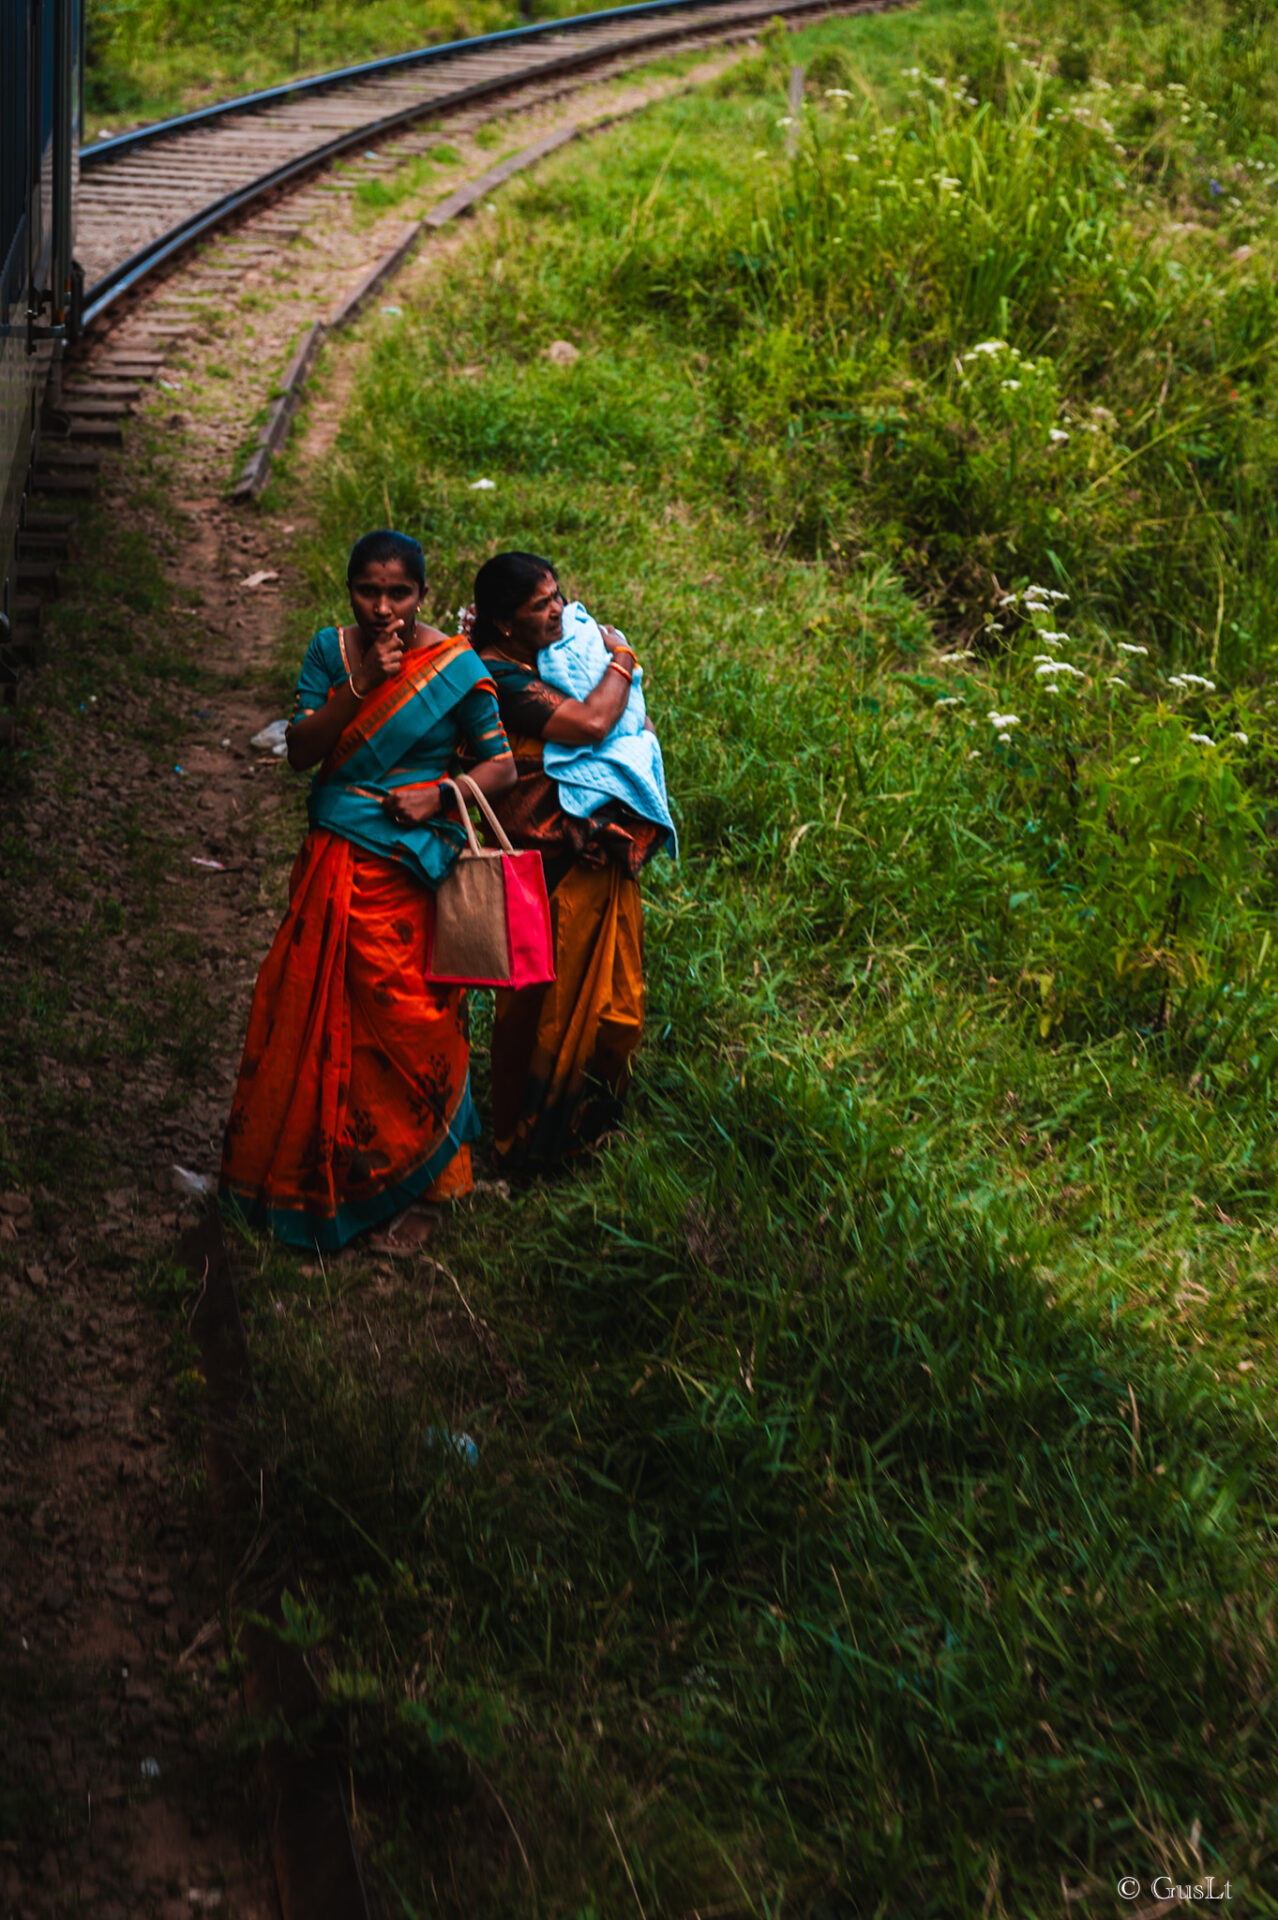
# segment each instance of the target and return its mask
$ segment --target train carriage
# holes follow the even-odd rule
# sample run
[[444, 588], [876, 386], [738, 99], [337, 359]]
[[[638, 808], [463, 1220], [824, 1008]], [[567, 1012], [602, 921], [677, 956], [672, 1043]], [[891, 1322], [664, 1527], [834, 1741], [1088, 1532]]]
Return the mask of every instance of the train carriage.
[[[82, 112], [84, 0], [0, 0], [0, 563], [6, 636], [15, 611], [15, 555], [29, 472], [39, 440], [41, 408], [50, 369], [75, 318], [75, 193]], [[0, 679], [11, 679], [11, 661], [0, 658]]]

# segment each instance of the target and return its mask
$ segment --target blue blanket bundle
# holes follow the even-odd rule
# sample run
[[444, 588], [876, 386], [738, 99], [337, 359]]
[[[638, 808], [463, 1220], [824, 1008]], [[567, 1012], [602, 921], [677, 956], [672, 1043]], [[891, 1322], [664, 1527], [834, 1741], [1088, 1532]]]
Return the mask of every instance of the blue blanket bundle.
[[[626, 707], [612, 731], [597, 745], [570, 745], [545, 742], [543, 765], [556, 781], [563, 810], [577, 817], [586, 817], [607, 800], [620, 800], [643, 818], [664, 826], [667, 832], [667, 851], [677, 857], [677, 837], [669, 808], [662, 755], [656, 734], [645, 727], [646, 710], [641, 687], [642, 669], [636, 668]], [[584, 700], [601, 680], [612, 658], [598, 626], [580, 602], [564, 606], [562, 639], [538, 654], [538, 673], [544, 681], [577, 700]]]

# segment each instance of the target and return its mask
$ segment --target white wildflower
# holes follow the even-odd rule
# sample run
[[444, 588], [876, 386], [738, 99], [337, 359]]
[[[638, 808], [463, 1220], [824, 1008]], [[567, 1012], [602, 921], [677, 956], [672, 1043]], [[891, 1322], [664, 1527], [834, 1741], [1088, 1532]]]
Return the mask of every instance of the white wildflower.
[[1230, 734], [1230, 738], [1244, 746], [1249, 745], [1249, 738], [1247, 734], [1241, 731], [1237, 731]]
[[785, 128], [790, 127], [793, 123], [793, 119], [789, 115], [776, 120], [775, 125], [780, 128]]
[[1002, 732], [1021, 723], [1018, 715], [1012, 714], [1001, 714], [995, 710], [990, 710], [987, 717], [996, 730]]
[[1050, 428], [1049, 433], [1049, 441], [1051, 445], [1058, 446], [1067, 442], [1070, 437], [1067, 431], [1057, 428]]
[[1181, 683], [1188, 686], [1198, 686], [1207, 691], [1215, 691], [1216, 687], [1214, 682], [1201, 676], [1187, 672], [1178, 677]]
[[1036, 675], [1040, 677], [1049, 676], [1059, 673], [1072, 677], [1082, 679], [1086, 678], [1086, 674], [1068, 662], [1060, 661], [1047, 661], [1036, 667]]
[[938, 664], [944, 665], [957, 663], [975, 656], [972, 649], [956, 649], [950, 653], [938, 656]]
[[934, 178], [943, 191], [950, 191], [957, 190], [962, 183], [956, 178], [937, 174]]
[[966, 355], [961, 357], [965, 360], [971, 359], [979, 355], [993, 356], [1008, 350], [1007, 343], [1000, 339], [994, 339], [974, 345]]
[[1002, 732], [998, 736], [999, 743], [1004, 745], [1011, 744], [1012, 737], [1010, 733], [1006, 732]]
[[962, 703], [960, 696], [948, 696], [937, 699], [934, 704], [936, 708], [949, 707], [957, 705]]
[[843, 156], [847, 161], [854, 164], [859, 163], [859, 157], [858, 153], [848, 152]]
[[1064, 631], [1041, 628], [1037, 630], [1037, 637], [1047, 643], [1069, 643], [1071, 637]]
[[1206, 746], [1214, 746], [1215, 742], [1211, 737], [1197, 733], [1190, 733], [1188, 737], [1190, 741], [1199, 744]]
[[1143, 656], [1148, 654], [1148, 648], [1143, 645], [1119, 642], [1117, 646], [1118, 650], [1130, 655], [1139, 655]]
[[1001, 382], [1001, 389], [1007, 391], [1016, 391], [1020, 389], [1021, 383], [1014, 379], [1008, 379]]
[[1130, 684], [1119, 676], [1113, 675], [1108, 677], [1108, 684], [1130, 690]]
[[829, 88], [825, 90], [825, 97], [847, 99], [852, 97], [850, 90], [839, 88]]
[[469, 490], [495, 490], [497, 484], [493, 480], [486, 478], [481, 478], [470, 484]]

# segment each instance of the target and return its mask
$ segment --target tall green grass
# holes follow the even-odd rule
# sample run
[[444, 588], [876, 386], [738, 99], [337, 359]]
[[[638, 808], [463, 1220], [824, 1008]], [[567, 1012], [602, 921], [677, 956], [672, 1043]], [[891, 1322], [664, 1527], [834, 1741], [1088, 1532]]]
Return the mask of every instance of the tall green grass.
[[[550, 551], [569, 585], [636, 639], [671, 772], [684, 858], [647, 876], [649, 1029], [631, 1127], [588, 1172], [506, 1199], [487, 1191], [397, 1288], [359, 1260], [329, 1274], [248, 1250], [265, 1430], [311, 1608], [307, 1633], [389, 1897], [406, 1913], [1026, 1915], [1112, 1912], [1119, 1875], [1229, 1878], [1251, 1912], [1273, 1913], [1274, 1164], [1266, 519], [1271, 410], [1262, 345], [1270, 329], [1271, 218], [1259, 194], [1183, 232], [1190, 135], [1168, 129], [1178, 160], [1120, 197], [1112, 139], [1069, 112], [1124, 74], [1161, 102], [1177, 27], [1188, 73], [1229, 71], [1228, 23], [1167, 8], [1114, 41], [1101, 17], [1040, 6], [1013, 28], [979, 7], [824, 26], [798, 41], [813, 89], [795, 159], [785, 157], [785, 58], [771, 45], [716, 94], [670, 104], [525, 183], [375, 344], [328, 477], [315, 599], [336, 607], [346, 541], [387, 512], [427, 542], [441, 616], [499, 545]], [[1269, 138], [1262, 90], [1233, 106], [1228, 139]], [[1251, 387], [1240, 413], [1217, 412], [1213, 352]], [[480, 1443], [471, 1470], [437, 1436], [463, 1427]], [[567, 368], [542, 351], [565, 336], [582, 350]]]

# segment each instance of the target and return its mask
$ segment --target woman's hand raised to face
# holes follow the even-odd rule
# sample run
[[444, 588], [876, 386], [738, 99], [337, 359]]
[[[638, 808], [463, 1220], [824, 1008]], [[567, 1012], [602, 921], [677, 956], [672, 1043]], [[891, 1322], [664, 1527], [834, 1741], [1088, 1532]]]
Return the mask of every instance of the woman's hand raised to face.
[[357, 670], [357, 692], [363, 694], [397, 675], [402, 665], [405, 648], [405, 636], [401, 627], [396, 627], [373, 638], [361, 631], [364, 651]]
[[352, 607], [358, 626], [361, 651], [353, 686], [359, 697], [399, 674], [405, 650], [416, 640], [417, 616], [425, 588], [408, 574], [399, 560], [367, 563], [348, 583]]

